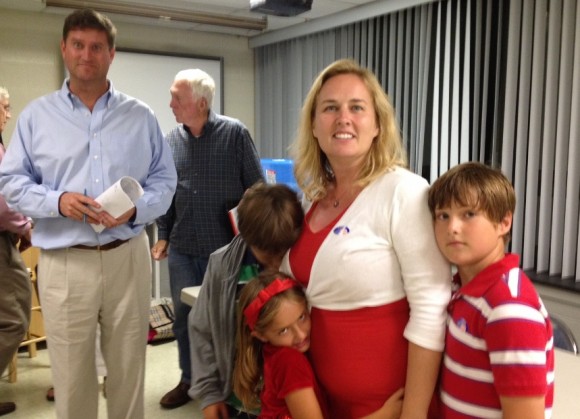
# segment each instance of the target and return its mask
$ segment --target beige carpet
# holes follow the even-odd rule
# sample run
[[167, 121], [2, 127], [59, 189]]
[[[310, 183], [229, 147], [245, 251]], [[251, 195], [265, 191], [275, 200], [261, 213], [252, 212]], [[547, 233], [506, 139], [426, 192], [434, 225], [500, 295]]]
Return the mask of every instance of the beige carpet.
[[[19, 353], [17, 373], [17, 381], [13, 383], [8, 383], [8, 372], [6, 371], [0, 380], [0, 401], [12, 401], [16, 403], [17, 407], [16, 411], [3, 417], [10, 419], [52, 419], [56, 417], [53, 404], [45, 399], [46, 390], [51, 386], [50, 367], [47, 349], [38, 349], [36, 358], [29, 358], [26, 352]], [[171, 410], [162, 409], [159, 404], [159, 400], [165, 393], [177, 385], [180, 376], [177, 357], [177, 346], [175, 340], [155, 345], [148, 345], [147, 354], [147, 364], [145, 390], [145, 419], [165, 418], [172, 419], [201, 419], [202, 415], [197, 402], [191, 402], [179, 408]], [[106, 410], [106, 400], [101, 396], [99, 408], [99, 419], [107, 419]]]

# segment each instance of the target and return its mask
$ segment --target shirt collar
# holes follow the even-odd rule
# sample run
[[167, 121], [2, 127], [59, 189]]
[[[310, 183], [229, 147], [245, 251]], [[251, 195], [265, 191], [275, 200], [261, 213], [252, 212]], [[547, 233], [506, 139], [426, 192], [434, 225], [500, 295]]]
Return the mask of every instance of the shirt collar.
[[[81, 102], [79, 98], [75, 94], [70, 91], [69, 85], [70, 79], [66, 78], [64, 81], [59, 94], [63, 100], [68, 103], [72, 110], [76, 108], [80, 106]], [[108, 89], [99, 100], [100, 101], [105, 96], [105, 107], [109, 107], [114, 102], [110, 99], [115, 97], [115, 90], [113, 84], [110, 80], [106, 80], [108, 81]]]
[[[482, 295], [500, 278], [507, 272], [513, 268], [519, 266], [519, 256], [508, 252], [501, 260], [488, 266], [476, 275], [471, 281], [460, 288], [459, 292], [464, 295], [475, 296], [477, 297]], [[454, 282], [460, 282], [460, 278], [457, 273], [454, 277]]]
[[186, 127], [183, 123], [179, 125], [179, 128], [185, 138], [189, 137], [200, 138], [204, 137], [212, 132], [214, 126], [217, 119], [217, 115], [214, 111], [210, 109], [206, 123], [205, 123], [200, 136], [196, 137], [192, 135], [188, 127]]

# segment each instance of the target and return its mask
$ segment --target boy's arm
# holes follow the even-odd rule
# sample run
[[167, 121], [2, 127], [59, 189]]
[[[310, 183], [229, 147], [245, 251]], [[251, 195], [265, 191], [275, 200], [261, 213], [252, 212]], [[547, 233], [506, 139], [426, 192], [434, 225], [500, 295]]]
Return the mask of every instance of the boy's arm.
[[518, 419], [522, 418], [531, 419], [543, 419], [545, 416], [544, 408], [545, 396], [530, 397], [500, 397], [503, 415], [503, 419]]
[[202, 409], [203, 419], [229, 419], [229, 414], [227, 406], [225, 402], [219, 402], [214, 404], [209, 405]]
[[219, 290], [215, 291], [213, 287], [219, 285], [219, 278], [216, 278], [215, 268], [210, 259], [199, 294], [188, 316], [188, 323], [190, 346], [190, 354], [192, 367], [191, 386], [189, 393], [192, 398], [202, 399], [202, 407], [226, 400], [222, 392], [223, 384], [221, 380], [216, 357], [216, 349], [211, 325], [212, 307], [220, 303], [214, 299], [219, 296]]

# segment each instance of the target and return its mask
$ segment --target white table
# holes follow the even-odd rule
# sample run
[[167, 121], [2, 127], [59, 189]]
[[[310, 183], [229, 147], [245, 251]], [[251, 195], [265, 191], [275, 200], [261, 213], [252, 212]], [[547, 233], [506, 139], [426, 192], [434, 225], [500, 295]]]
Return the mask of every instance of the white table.
[[[580, 418], [580, 357], [566, 351], [556, 349], [555, 354], [555, 358], [556, 365], [555, 372], [556, 376], [554, 404], [553, 409], [553, 419], [573, 419]], [[182, 288], [181, 299], [185, 304], [193, 305], [199, 294], [200, 286]]]
[[580, 357], [566, 351], [555, 349], [555, 393], [553, 411], [553, 419], [571, 419], [580, 418]]
[[193, 306], [199, 294], [199, 292], [201, 288], [201, 286], [194, 286], [192, 287], [187, 287], [182, 289], [181, 294], [181, 301], [186, 304]]

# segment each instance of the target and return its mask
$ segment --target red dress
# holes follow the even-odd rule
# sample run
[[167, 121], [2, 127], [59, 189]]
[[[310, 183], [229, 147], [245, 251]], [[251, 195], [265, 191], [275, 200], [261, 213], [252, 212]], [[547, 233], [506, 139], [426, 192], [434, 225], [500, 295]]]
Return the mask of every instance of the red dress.
[[[403, 336], [403, 332], [409, 320], [409, 307], [405, 298], [390, 304], [347, 311], [335, 311], [312, 308], [311, 313], [312, 326], [310, 355], [315, 374], [327, 396], [330, 417], [344, 419], [364, 416], [378, 410], [395, 391], [404, 386], [406, 377], [408, 342]], [[326, 228], [316, 233], [311, 232], [309, 228], [304, 228], [301, 237], [290, 253], [290, 262], [296, 279], [305, 286], [307, 285], [313, 260], [322, 242], [334, 226], [333, 222]]]

